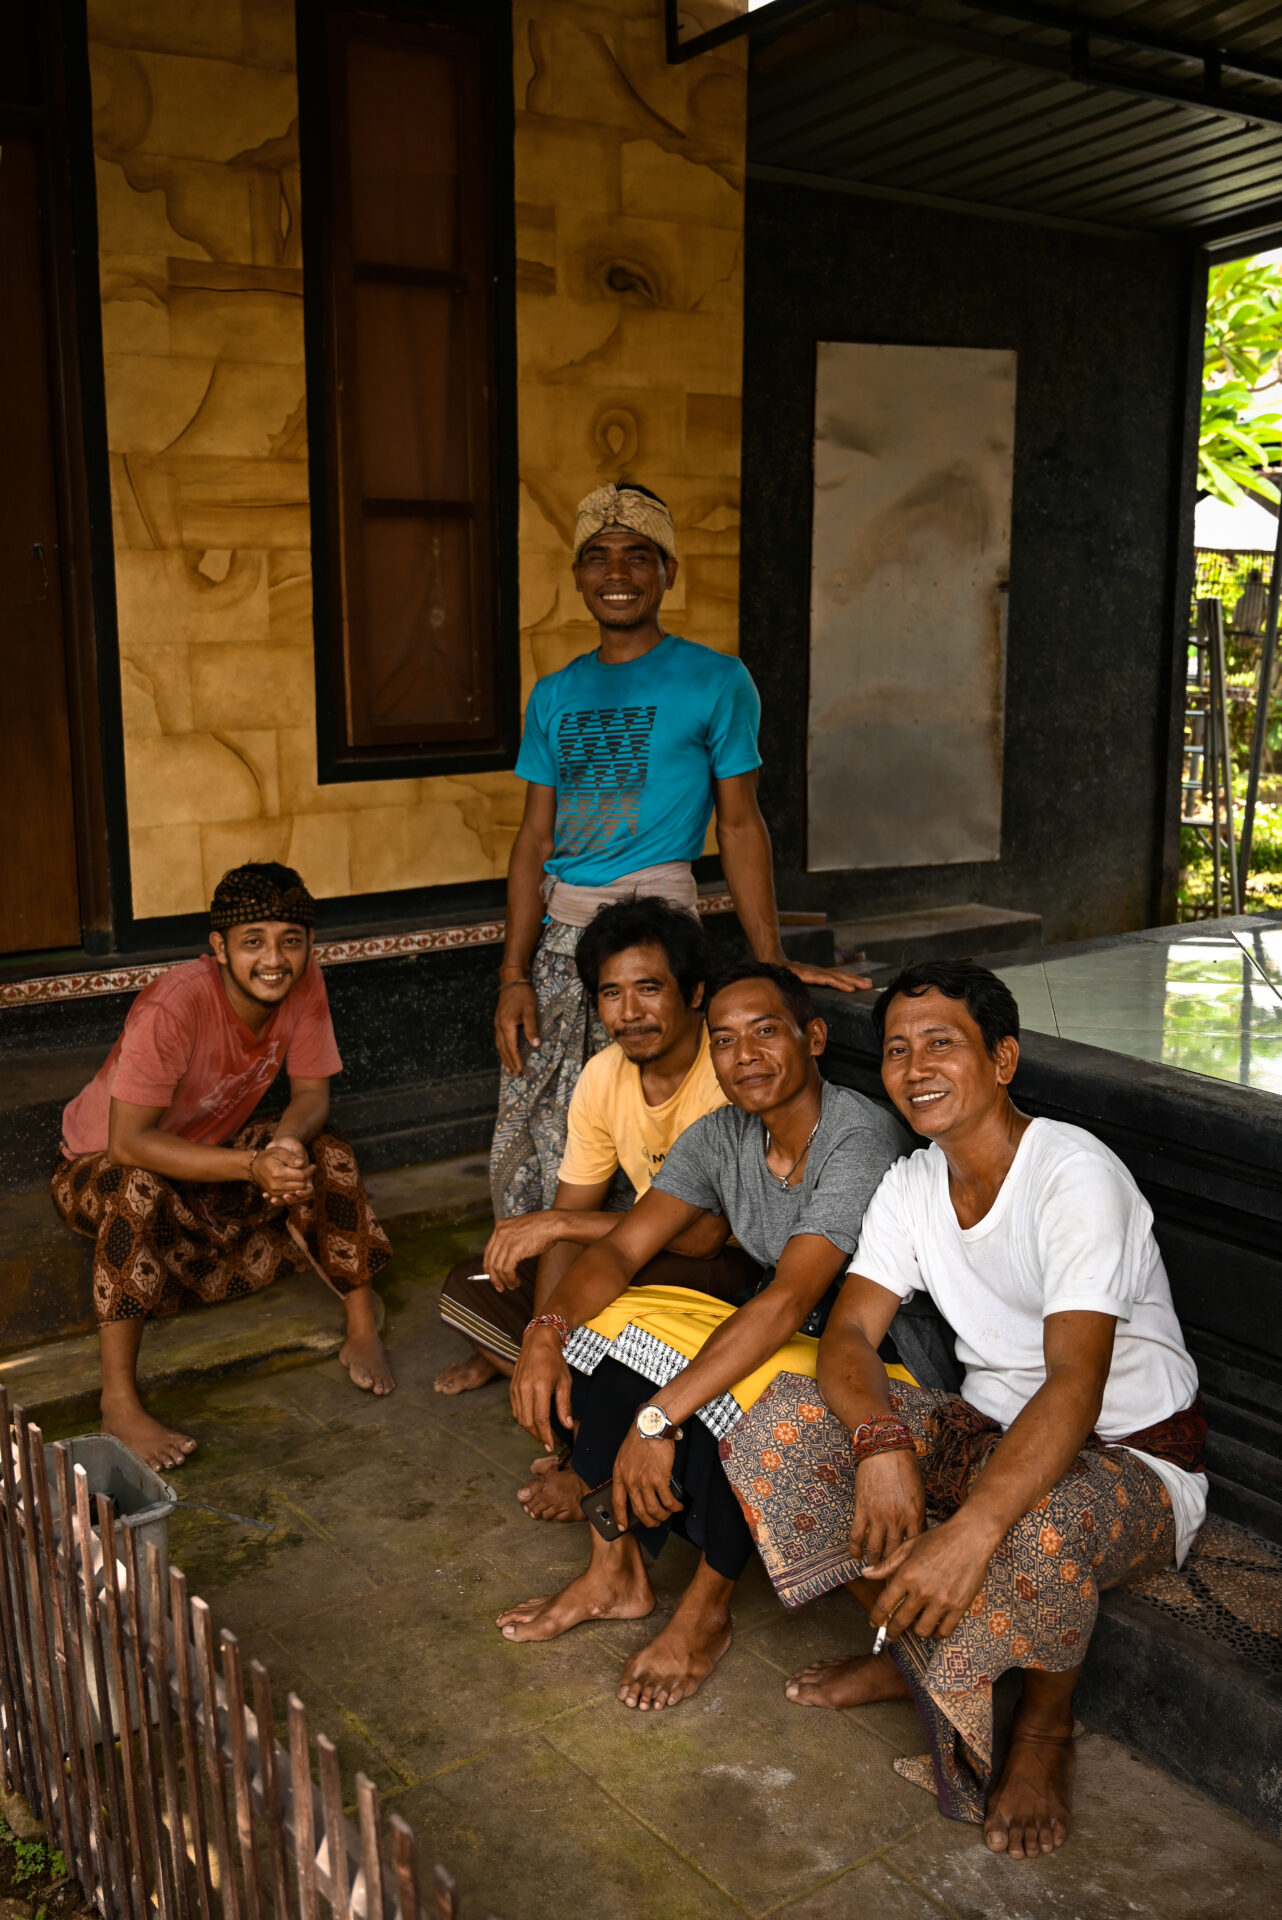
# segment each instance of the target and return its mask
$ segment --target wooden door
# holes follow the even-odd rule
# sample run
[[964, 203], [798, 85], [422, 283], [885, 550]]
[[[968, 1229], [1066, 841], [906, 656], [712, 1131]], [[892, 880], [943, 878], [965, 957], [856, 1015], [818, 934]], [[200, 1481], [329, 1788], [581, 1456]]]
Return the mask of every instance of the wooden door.
[[0, 481], [0, 954], [79, 946], [81, 939], [58, 521], [38, 154], [33, 142], [7, 134], [0, 145]]

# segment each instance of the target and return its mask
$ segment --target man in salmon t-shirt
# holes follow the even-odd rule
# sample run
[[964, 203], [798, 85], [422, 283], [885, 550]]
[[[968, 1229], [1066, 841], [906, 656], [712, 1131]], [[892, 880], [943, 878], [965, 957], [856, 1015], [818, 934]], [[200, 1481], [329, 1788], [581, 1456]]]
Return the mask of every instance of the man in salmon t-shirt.
[[[65, 1223], [96, 1242], [93, 1279], [102, 1358], [102, 1425], [158, 1470], [181, 1465], [197, 1442], [150, 1417], [140, 1400], [135, 1370], [145, 1322], [176, 1312], [186, 1293], [207, 1304], [260, 1291], [283, 1269], [314, 1268], [343, 1299], [348, 1334], [340, 1355], [356, 1386], [386, 1395], [395, 1384], [374, 1320], [371, 1281], [391, 1257], [390, 1243], [373, 1215], [350, 1147], [328, 1127], [330, 1078], [341, 1069], [323, 978], [311, 951], [315, 904], [297, 872], [273, 862], [248, 864], [223, 875], [210, 906], [212, 954], [172, 968], [144, 988], [130, 1008], [122, 1035], [94, 1079], [64, 1110], [62, 1148], [50, 1190]], [[250, 1118], [283, 1066], [291, 1096], [278, 1121]]]

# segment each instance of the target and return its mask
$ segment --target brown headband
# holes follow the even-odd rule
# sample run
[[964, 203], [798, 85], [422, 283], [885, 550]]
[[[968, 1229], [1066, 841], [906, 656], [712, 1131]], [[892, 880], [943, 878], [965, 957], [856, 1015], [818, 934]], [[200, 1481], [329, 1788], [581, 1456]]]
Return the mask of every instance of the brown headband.
[[210, 908], [210, 928], [224, 933], [232, 926], [254, 922], [277, 922], [313, 928], [315, 918], [315, 902], [299, 875], [292, 874], [292, 884], [282, 887], [260, 868], [252, 864], [227, 872], [217, 885]]
[[574, 539], [574, 552], [576, 561], [585, 544], [599, 533], [615, 528], [632, 531], [652, 541], [669, 558], [676, 559], [675, 539], [672, 516], [664, 503], [623, 483], [618, 486], [611, 484], [597, 488], [582, 500], [578, 506]]

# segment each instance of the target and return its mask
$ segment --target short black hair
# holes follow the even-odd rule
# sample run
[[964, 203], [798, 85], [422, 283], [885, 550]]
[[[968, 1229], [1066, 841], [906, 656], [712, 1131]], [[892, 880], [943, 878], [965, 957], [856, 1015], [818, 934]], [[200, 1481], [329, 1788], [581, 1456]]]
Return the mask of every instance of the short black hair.
[[708, 978], [710, 960], [702, 929], [694, 915], [657, 896], [642, 895], [601, 907], [581, 934], [575, 954], [575, 965], [584, 988], [595, 1000], [603, 963], [627, 949], [644, 945], [658, 946], [664, 953], [686, 1006], [692, 1005], [696, 988]]
[[804, 1027], [818, 1016], [808, 989], [791, 969], [777, 964], [753, 960], [737, 964], [719, 973], [710, 983], [705, 1005], [710, 1007], [713, 998], [723, 990], [742, 981], [764, 979], [775, 986], [799, 1026]]
[[915, 997], [934, 989], [949, 999], [963, 1002], [979, 1029], [988, 1055], [992, 1058], [1001, 1039], [1009, 1037], [1019, 1040], [1019, 1017], [1017, 1003], [1008, 986], [995, 973], [971, 959], [914, 962], [897, 973], [879, 995], [871, 1013], [879, 1044], [884, 1045], [887, 1012], [892, 1000], [898, 996]]

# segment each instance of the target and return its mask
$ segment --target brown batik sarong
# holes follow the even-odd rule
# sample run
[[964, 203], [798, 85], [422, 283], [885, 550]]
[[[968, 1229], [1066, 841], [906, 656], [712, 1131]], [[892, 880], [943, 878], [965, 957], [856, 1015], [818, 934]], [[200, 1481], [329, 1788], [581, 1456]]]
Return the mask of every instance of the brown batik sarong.
[[[268, 1196], [251, 1182], [197, 1183], [172, 1180], [141, 1169], [112, 1166], [105, 1152], [60, 1158], [50, 1183], [54, 1204], [68, 1226], [96, 1243], [92, 1286], [99, 1325], [135, 1318], [158, 1318], [176, 1313], [186, 1294], [210, 1304], [266, 1289], [280, 1272], [313, 1267], [341, 1296], [367, 1284], [391, 1259], [391, 1247], [370, 1206], [352, 1149], [335, 1131], [325, 1129], [309, 1145], [315, 1172], [312, 1197], [294, 1206]], [[250, 1122], [228, 1145], [244, 1150], [265, 1147], [273, 1133], [272, 1122]]]
[[[1012, 1667], [1061, 1672], [1081, 1664], [1095, 1623], [1100, 1591], [1157, 1573], [1174, 1559], [1175, 1529], [1169, 1493], [1157, 1473], [1126, 1448], [1094, 1446], [1081, 1452], [1062, 1479], [1013, 1527], [995, 1553], [967, 1616], [947, 1640], [921, 1639], [910, 1632], [887, 1644], [910, 1688], [930, 1744], [930, 1755], [894, 1762], [901, 1775], [936, 1793], [946, 1818], [982, 1822], [993, 1782], [993, 1684]], [[769, 1575], [785, 1606], [795, 1607], [856, 1577], [861, 1569], [850, 1555], [849, 1534], [855, 1500], [855, 1464], [847, 1428], [820, 1400], [813, 1381], [789, 1373], [777, 1379], [720, 1447], [723, 1465], [744, 1509]], [[956, 1512], [1000, 1437], [1000, 1430], [955, 1395], [891, 1382], [890, 1404], [911, 1430], [927, 1491], [927, 1524], [936, 1524]]]
[[498, 1111], [490, 1158], [491, 1196], [496, 1219], [553, 1207], [565, 1148], [569, 1105], [584, 1063], [607, 1044], [608, 1037], [576, 971], [574, 956], [582, 929], [551, 920], [544, 928], [531, 964], [530, 977], [538, 1002], [540, 1046], [528, 1048], [521, 1074], [501, 1073]]

